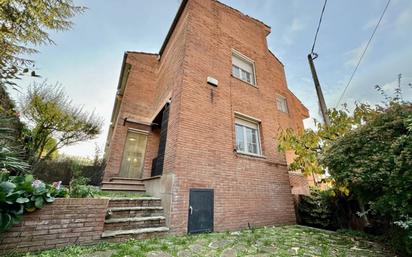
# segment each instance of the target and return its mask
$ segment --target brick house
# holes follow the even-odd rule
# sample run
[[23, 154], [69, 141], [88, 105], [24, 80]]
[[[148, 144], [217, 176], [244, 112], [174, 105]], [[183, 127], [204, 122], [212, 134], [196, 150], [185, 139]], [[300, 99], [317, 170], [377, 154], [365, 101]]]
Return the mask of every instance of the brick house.
[[277, 136], [281, 128], [303, 129], [303, 119], [308, 118], [308, 111], [287, 87], [283, 65], [268, 48], [266, 38], [271, 31], [270, 27], [261, 22], [215, 0], [183, 0], [165, 40], [158, 54], [135, 52], [126, 52], [124, 56], [106, 149], [107, 166], [104, 174], [103, 190], [133, 190], [133, 185], [142, 181], [148, 194], [161, 198], [167, 224], [173, 233], [182, 234], [187, 232], [236, 230], [245, 227], [295, 223], [295, 216], [285, 154], [277, 152]]

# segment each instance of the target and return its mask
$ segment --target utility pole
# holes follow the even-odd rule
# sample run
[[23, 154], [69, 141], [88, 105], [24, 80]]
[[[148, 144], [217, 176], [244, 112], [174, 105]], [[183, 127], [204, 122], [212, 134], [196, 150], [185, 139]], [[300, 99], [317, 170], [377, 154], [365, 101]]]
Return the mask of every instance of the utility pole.
[[317, 58], [317, 54], [313, 53], [312, 53], [308, 55], [308, 59], [311, 71], [315, 86], [316, 91], [318, 98], [320, 108], [324, 122], [327, 126], [331, 125], [330, 124], [330, 120], [327, 113], [327, 108], [324, 97], [322, 91], [313, 61]]

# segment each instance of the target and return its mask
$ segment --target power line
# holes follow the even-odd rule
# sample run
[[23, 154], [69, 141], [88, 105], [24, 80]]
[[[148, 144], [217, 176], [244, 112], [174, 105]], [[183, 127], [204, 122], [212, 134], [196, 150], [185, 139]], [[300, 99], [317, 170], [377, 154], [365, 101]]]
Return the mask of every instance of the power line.
[[318, 35], [322, 21], [323, 16], [325, 11], [326, 3], [327, 5], [327, 0], [325, 0], [324, 3], [322, 10], [317, 28], [315, 35], [314, 40], [311, 51], [308, 55], [308, 60], [314, 83], [319, 103], [320, 110], [322, 114], [323, 119], [326, 125], [329, 126], [330, 124], [330, 120], [328, 116], [327, 109], [327, 108], [323, 94], [319, 80], [317, 74], [315, 66], [313, 61], [319, 56], [314, 52], [314, 51]]
[[315, 35], [314, 41], [312, 46], [311, 53], [312, 55], [314, 52], [314, 50], [317, 39], [318, 34], [320, 29], [320, 24], [321, 26], [323, 16], [327, 2], [327, 0], [325, 0], [321, 13], [317, 29]]
[[372, 40], [381, 22], [391, 1], [392, 0], [388, 0], [388, 1], [373, 31], [361, 55], [353, 72], [352, 73], [350, 78], [341, 95], [340, 96], [335, 108], [339, 105], [349, 86], [363, 58]]

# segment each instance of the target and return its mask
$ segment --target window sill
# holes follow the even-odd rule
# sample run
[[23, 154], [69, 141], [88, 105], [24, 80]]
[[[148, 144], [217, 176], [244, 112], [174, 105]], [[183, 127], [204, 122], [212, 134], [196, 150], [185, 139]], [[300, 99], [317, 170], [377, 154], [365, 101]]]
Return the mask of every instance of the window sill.
[[254, 154], [242, 152], [234, 151], [235, 155], [243, 157], [247, 157], [261, 159], [267, 159], [267, 157], [263, 155]]
[[255, 88], [258, 89], [258, 86], [255, 84], [250, 83], [237, 77], [232, 74], [231, 73], [231, 77], [246, 84]]

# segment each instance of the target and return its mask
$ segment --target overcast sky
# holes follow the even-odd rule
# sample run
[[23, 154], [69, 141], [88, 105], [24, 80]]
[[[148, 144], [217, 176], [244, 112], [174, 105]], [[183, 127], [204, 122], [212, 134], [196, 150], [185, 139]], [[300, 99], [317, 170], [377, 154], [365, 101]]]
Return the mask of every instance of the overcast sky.
[[[103, 149], [109, 124], [124, 51], [133, 51], [158, 52], [179, 6], [180, 0], [104, 0], [75, 1], [76, 4], [89, 7], [85, 13], [74, 18], [74, 27], [69, 31], [50, 34], [57, 45], [40, 47], [40, 54], [33, 56], [37, 66], [37, 73], [41, 74], [42, 78], [27, 78], [19, 82], [22, 88], [35, 81], [41, 82], [46, 77], [50, 83], [60, 82], [75, 104], [83, 105], [86, 110], [94, 111], [105, 120], [103, 132], [98, 139], [65, 148], [61, 152], [72, 155], [93, 156], [96, 143]], [[307, 55], [310, 50], [322, 6], [324, 0], [253, 0], [222, 0], [222, 2], [264, 22], [272, 28], [272, 32], [268, 37], [269, 48], [275, 53], [284, 64], [289, 87], [309, 109], [312, 117], [319, 118], [319, 113], [316, 95], [307, 62]], [[354, 68], [363, 48], [366, 44], [388, 0], [329, 0], [315, 50], [319, 55], [315, 62], [328, 107], [334, 107]], [[374, 89], [375, 84], [383, 85], [390, 95], [397, 83], [397, 74], [402, 73], [403, 92], [405, 100], [412, 100], [412, 90], [406, 85], [412, 81], [412, 0], [392, 0], [384, 18], [343, 100], [349, 103], [356, 101], [375, 103], [383, 100]], [[310, 126], [311, 122], [305, 121], [306, 126]], [[13, 95], [18, 98], [17, 93]]]

